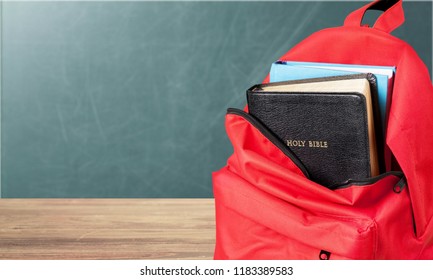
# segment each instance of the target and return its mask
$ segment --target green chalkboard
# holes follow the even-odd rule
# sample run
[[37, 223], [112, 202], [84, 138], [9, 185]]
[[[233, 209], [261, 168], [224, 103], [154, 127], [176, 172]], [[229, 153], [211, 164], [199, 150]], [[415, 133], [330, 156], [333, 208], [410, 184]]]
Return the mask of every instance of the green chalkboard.
[[[1, 17], [1, 165], [1, 197], [212, 197], [211, 173], [224, 165], [232, 150], [224, 130], [224, 116], [227, 107], [243, 107], [245, 103], [245, 90], [265, 77], [271, 64], [295, 44], [316, 30], [341, 25], [346, 15], [364, 3], [356, 2], [139, 2], [3, 2]], [[413, 45], [431, 71], [432, 51], [432, 2], [406, 2], [406, 25], [393, 33]]]

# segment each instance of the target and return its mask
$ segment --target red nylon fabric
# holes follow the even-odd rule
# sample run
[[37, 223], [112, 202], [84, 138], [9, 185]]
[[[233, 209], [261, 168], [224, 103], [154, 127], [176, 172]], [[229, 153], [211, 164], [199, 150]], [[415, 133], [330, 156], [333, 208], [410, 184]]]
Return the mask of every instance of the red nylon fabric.
[[392, 190], [401, 178], [392, 172], [367, 185], [355, 185], [332, 191], [309, 180], [287, 156], [242, 115], [230, 113], [226, 115], [226, 131], [235, 149], [226, 166], [212, 175], [216, 205], [216, 236], [215, 259], [318, 259], [322, 250], [330, 252], [330, 259], [433, 259], [433, 163], [433, 87], [428, 71], [413, 49], [406, 43], [382, 31], [365, 27], [345, 26], [320, 31], [312, 35], [283, 55], [280, 60], [392, 66], [397, 67], [386, 135], [386, 142], [401, 168], [407, 181], [407, 185], [400, 194]]

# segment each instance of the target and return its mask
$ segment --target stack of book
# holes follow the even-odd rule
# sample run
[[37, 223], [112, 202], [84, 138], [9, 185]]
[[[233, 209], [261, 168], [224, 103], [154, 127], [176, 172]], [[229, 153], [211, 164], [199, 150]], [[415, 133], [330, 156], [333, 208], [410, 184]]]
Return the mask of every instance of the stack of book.
[[387, 110], [392, 90], [392, 84], [395, 68], [391, 67], [316, 63], [289, 62], [275, 62], [271, 68], [270, 83], [256, 85], [247, 90], [247, 98], [249, 113], [258, 119], [283, 142], [288, 146], [308, 171], [312, 180], [331, 189], [348, 180], [360, 180], [378, 175], [386, 170], [390, 160], [385, 149], [384, 138], [386, 127]]

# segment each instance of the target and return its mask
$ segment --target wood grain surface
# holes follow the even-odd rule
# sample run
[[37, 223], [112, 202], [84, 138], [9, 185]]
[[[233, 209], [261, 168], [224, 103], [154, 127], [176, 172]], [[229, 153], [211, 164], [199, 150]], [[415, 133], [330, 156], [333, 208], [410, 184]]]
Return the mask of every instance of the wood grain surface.
[[215, 241], [214, 199], [0, 199], [0, 259], [212, 259]]

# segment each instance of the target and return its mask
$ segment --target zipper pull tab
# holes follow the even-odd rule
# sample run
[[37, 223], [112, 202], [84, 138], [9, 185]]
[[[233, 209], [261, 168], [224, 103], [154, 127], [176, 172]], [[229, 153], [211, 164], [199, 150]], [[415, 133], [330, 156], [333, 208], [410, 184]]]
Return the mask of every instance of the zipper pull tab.
[[406, 178], [403, 176], [397, 183], [393, 188], [393, 191], [398, 194], [402, 192], [403, 190], [407, 185]]
[[321, 250], [319, 255], [319, 259], [322, 260], [328, 260], [330, 259], [331, 253], [327, 251], [323, 250]]

